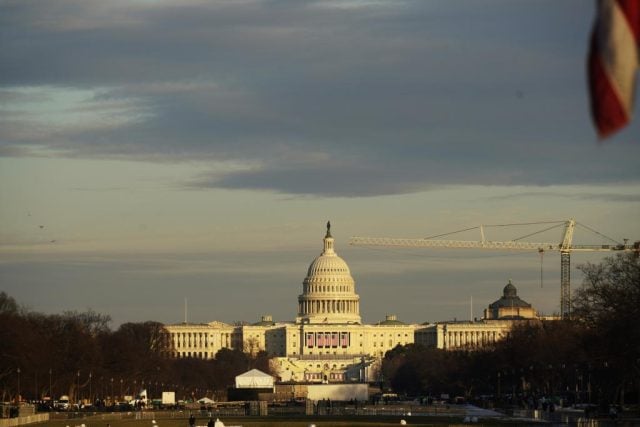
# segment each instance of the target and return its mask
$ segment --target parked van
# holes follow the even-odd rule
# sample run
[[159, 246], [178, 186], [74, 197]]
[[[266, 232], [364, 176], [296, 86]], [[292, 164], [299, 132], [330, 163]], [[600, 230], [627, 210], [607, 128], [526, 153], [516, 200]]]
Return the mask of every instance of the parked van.
[[69, 396], [65, 395], [62, 395], [58, 400], [56, 407], [57, 410], [68, 410], [70, 407], [70, 403]]

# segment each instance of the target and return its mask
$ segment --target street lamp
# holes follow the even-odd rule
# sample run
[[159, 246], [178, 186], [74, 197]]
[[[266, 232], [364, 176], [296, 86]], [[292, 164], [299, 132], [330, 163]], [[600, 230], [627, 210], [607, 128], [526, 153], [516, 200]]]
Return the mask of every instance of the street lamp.
[[121, 377], [120, 382], [120, 394], [119, 396], [121, 400], [122, 398], [123, 393], [122, 390], [123, 384], [123, 380]]
[[89, 375], [89, 401], [90, 403], [93, 402], [92, 397], [92, 382], [91, 384], [92, 378], [92, 372], [90, 372]]
[[77, 374], [77, 398], [78, 406], [80, 403], [80, 372], [78, 369]]
[[49, 372], [49, 390], [50, 402], [52, 405], [53, 401], [52, 382], [52, 370], [50, 367]]
[[111, 392], [110, 399], [113, 407], [114, 399], [114, 393], [113, 384], [114, 378], [112, 377], [110, 378], [111, 386]]
[[17, 369], [18, 382], [17, 387], [18, 394], [17, 397], [18, 401], [18, 405], [20, 405], [21, 398], [20, 385], [20, 375], [21, 371], [19, 367]]

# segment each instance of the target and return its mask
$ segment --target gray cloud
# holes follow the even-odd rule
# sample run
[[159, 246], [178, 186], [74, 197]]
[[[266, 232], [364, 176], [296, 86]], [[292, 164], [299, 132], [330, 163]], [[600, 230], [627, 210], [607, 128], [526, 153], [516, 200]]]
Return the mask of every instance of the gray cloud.
[[[617, 142], [598, 147], [587, 113], [583, 64], [591, 11], [580, 2], [512, 2], [506, 1], [364, 2], [264, 1], [228, 2], [91, 2], [71, 0], [44, 2], [27, 0], [2, 3], [0, 16], [3, 38], [0, 103], [5, 106], [0, 117], [0, 155], [43, 155], [95, 158], [121, 158], [165, 162], [192, 160], [241, 163], [245, 166], [224, 172], [216, 169], [185, 184], [196, 187], [247, 189], [328, 196], [364, 196], [416, 192], [444, 184], [533, 185], [639, 182], [635, 161], [640, 155], [640, 145], [623, 141], [639, 128], [636, 122]], [[85, 99], [65, 103], [47, 93], [52, 90], [85, 93]], [[48, 100], [54, 112], [25, 111], [15, 106], [36, 104], [38, 96]], [[14, 94], [21, 86], [31, 88], [28, 97]]]
[[592, 201], [599, 201], [617, 203], [640, 203], [640, 194], [609, 193], [600, 193], [594, 192], [588, 193], [584, 192], [575, 194], [569, 194], [565, 192], [537, 191], [528, 191], [509, 195], [491, 197], [490, 200], [513, 200], [525, 198], [533, 198], [537, 197], [552, 198], [556, 198]]

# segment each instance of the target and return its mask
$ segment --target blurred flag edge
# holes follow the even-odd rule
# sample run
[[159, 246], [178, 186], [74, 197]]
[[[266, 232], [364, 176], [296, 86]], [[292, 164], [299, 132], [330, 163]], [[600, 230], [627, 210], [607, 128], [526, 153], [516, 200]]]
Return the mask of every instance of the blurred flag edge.
[[592, 119], [600, 139], [610, 136], [628, 124], [632, 117], [637, 72], [639, 67], [640, 13], [640, 0], [598, 0], [595, 22], [591, 36], [591, 42], [588, 60], [588, 76]]

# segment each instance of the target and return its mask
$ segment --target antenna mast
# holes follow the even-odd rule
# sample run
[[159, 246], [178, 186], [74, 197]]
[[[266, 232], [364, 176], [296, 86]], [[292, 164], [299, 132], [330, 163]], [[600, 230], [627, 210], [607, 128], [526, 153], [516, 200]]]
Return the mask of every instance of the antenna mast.
[[187, 299], [185, 296], [184, 301], [184, 322], [185, 324], [189, 323], [187, 321], [188, 318], [187, 315]]

